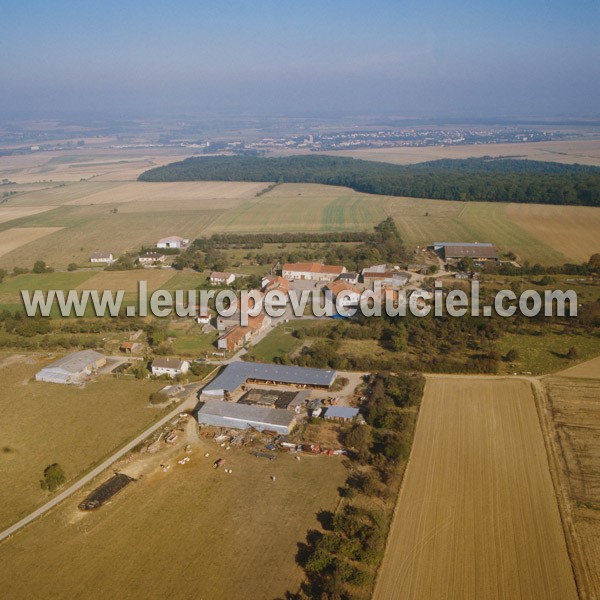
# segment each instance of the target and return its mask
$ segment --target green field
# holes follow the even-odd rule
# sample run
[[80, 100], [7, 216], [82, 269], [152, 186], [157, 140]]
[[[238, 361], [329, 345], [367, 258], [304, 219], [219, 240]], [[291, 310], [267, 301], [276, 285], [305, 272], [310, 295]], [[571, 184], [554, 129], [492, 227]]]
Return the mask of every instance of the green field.
[[70, 481], [146, 427], [160, 415], [160, 410], [148, 404], [148, 395], [164, 386], [161, 382], [117, 380], [107, 374], [83, 388], [32, 381], [36, 372], [52, 360], [38, 355], [5, 355], [0, 356], [0, 384], [2, 391], [0, 398], [0, 467], [5, 483], [0, 490], [0, 528], [7, 526], [30, 512], [49, 497], [41, 488], [39, 483], [46, 465], [57, 462], [63, 467]]
[[[514, 348], [519, 352], [520, 359], [511, 364], [504, 363], [504, 370], [509, 373], [516, 372], [521, 373], [526, 372], [534, 375], [547, 374], [566, 369], [578, 363], [596, 356], [600, 353], [600, 336], [596, 335], [588, 336], [549, 332], [538, 335], [531, 335], [507, 334], [498, 341], [497, 346], [502, 355]], [[576, 348], [578, 356], [574, 361], [565, 357], [570, 347]]]

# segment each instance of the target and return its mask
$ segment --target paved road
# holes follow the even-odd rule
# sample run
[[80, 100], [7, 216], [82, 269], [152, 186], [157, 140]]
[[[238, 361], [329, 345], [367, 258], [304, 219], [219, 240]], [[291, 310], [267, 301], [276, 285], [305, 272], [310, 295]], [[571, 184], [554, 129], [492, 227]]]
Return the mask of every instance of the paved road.
[[19, 521], [0, 533], [0, 542], [13, 534], [25, 526], [50, 510], [62, 501], [70, 496], [79, 490], [97, 476], [107, 469], [155, 431], [182, 412], [188, 409], [194, 408], [197, 403], [196, 392], [201, 386], [198, 384], [189, 384], [188, 389], [192, 392], [185, 401], [155, 423], [88, 473], [43, 505]]

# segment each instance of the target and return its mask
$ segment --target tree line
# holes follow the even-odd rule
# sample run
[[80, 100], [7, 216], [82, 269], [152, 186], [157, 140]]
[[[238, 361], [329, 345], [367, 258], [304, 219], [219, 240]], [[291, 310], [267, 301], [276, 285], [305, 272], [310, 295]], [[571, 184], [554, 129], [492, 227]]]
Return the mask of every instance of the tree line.
[[447, 159], [412, 165], [400, 165], [342, 157], [311, 155], [308, 156], [272, 157], [231, 156], [193, 157], [144, 172], [138, 177], [142, 181], [199, 181], [203, 180], [314, 183], [349, 187], [360, 192], [385, 195], [465, 201], [492, 201], [600, 206], [600, 168], [596, 167], [504, 158], [496, 159], [490, 157], [461, 159]]

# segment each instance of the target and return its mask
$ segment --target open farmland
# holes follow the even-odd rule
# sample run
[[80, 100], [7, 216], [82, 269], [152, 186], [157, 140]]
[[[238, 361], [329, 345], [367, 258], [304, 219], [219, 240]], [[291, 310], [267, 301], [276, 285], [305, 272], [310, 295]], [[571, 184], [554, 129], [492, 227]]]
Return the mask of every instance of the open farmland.
[[123, 597], [124, 589], [129, 600], [156, 598], [186, 600], [190, 598], [271, 600], [298, 590], [304, 573], [295, 560], [299, 541], [305, 538], [307, 529], [319, 528], [317, 513], [322, 510], [335, 510], [338, 499], [338, 489], [347, 474], [339, 458], [305, 457], [300, 462], [285, 453], [272, 462], [255, 458], [244, 449], [227, 452], [227, 464], [233, 474], [211, 468], [219, 446], [201, 440], [201, 446], [194, 445], [190, 463], [182, 467], [176, 463], [166, 474], [161, 471], [143, 477], [98, 511], [82, 514], [75, 508], [90, 490], [78, 494], [41, 520], [34, 523], [0, 545], [0, 575], [6, 597], [69, 599], [85, 596], [87, 600]]
[[346, 188], [313, 184], [282, 184], [269, 192], [244, 204], [238, 208], [227, 213], [213, 223], [207, 232], [278, 232], [366, 230], [385, 219], [386, 215], [382, 197], [365, 195]]
[[11, 206], [9, 207], [0, 207], [0, 223], [11, 221], [49, 210], [53, 208], [52, 206], [41, 206], [29, 207]]
[[459, 159], [485, 156], [523, 158], [540, 161], [549, 161], [570, 164], [578, 163], [585, 165], [600, 166], [600, 139], [587, 140], [551, 141], [543, 142], [444, 146], [410, 147], [361, 149], [330, 152], [333, 156], [348, 156], [361, 159], [388, 162], [396, 164], [410, 164], [447, 158], [452, 159]]
[[78, 182], [82, 179], [98, 181], [117, 181], [134, 180], [147, 169], [163, 165], [186, 156], [190, 152], [176, 148], [92, 148], [88, 146], [75, 152], [38, 152], [29, 154], [0, 157], [0, 178], [7, 178], [18, 183], [45, 181], [57, 181]]
[[[563, 494], [571, 553], [581, 598], [586, 600], [600, 597], [600, 387], [598, 369], [598, 358], [543, 381], [546, 391], [546, 406], [551, 428], [551, 448], [557, 459], [558, 482]], [[578, 378], [588, 374], [596, 379]]]
[[591, 255], [600, 251], [600, 210], [596, 207], [546, 206], [534, 204], [509, 204], [506, 210], [506, 217], [515, 225], [530, 233], [534, 237], [574, 260], [581, 262], [587, 261]]
[[599, 356], [591, 360], [584, 362], [560, 372], [556, 374], [561, 377], [591, 379], [600, 379], [600, 356]]
[[0, 256], [3, 256], [33, 241], [49, 235], [60, 230], [60, 227], [21, 227], [8, 229], [0, 232]]
[[106, 375], [83, 388], [36, 382], [31, 379], [39, 369], [50, 362], [48, 358], [31, 355], [3, 355], [0, 361], [0, 386], [2, 390], [0, 397], [0, 470], [4, 482], [0, 489], [0, 528], [7, 526], [31, 511], [49, 497], [41, 488], [39, 482], [46, 466], [58, 461], [71, 481], [115, 448], [143, 429], [160, 415], [160, 410], [148, 404], [148, 395], [161, 387], [162, 383], [118, 380]]
[[411, 454], [374, 597], [378, 599], [404, 598], [429, 600], [433, 598], [478, 599], [576, 600], [577, 595], [531, 388], [529, 382], [494, 378], [469, 378], [438, 377], [428, 379]]
[[[138, 249], [142, 245], [152, 245], [160, 238], [170, 234], [176, 234], [193, 239], [201, 234], [217, 217], [254, 197], [256, 192], [264, 188], [265, 184], [238, 182], [210, 182], [174, 184], [150, 184], [138, 182], [76, 182], [18, 194], [4, 204], [12, 211], [25, 211], [24, 215], [7, 223], [0, 223], [0, 251], [3, 236], [8, 240], [1, 261], [2, 267], [29, 266], [36, 260], [42, 258], [53, 267], [64, 268], [70, 263], [85, 264], [93, 251], [109, 251], [116, 255], [126, 251]], [[35, 242], [36, 236], [23, 236], [20, 243], [16, 245], [15, 234], [5, 231], [12, 226], [41, 233], [51, 227], [65, 228], [49, 240]]]
[[231, 182], [187, 182], [165, 183], [92, 181], [70, 183], [17, 194], [6, 202], [2, 210], [13, 211], [12, 220], [2, 223], [0, 210], [0, 236], [15, 237], [5, 231], [13, 227], [41, 232], [46, 228], [64, 228], [46, 239], [23, 238], [18, 246], [8, 245], [0, 261], [1, 267], [29, 266], [40, 257], [55, 268], [64, 268], [70, 263], [85, 264], [93, 251], [109, 251], [117, 254], [151, 244], [164, 235], [175, 234], [190, 238], [215, 233], [229, 233], [369, 230], [389, 215], [393, 217], [409, 247], [426, 245], [437, 240], [491, 241], [503, 251], [514, 251], [520, 259], [548, 265], [587, 259], [596, 248], [595, 233], [599, 224], [595, 208], [447, 201], [362, 194], [347, 188], [313, 184], [283, 184], [256, 198], [256, 193], [267, 186], [263, 183]]

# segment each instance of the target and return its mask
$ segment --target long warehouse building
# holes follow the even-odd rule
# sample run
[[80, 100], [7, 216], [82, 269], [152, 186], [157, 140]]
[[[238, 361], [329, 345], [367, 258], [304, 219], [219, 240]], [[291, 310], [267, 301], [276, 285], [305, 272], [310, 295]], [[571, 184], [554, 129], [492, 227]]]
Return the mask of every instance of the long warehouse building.
[[201, 424], [227, 428], [242, 429], [253, 428], [260, 431], [272, 431], [286, 435], [290, 433], [296, 423], [296, 413], [288, 410], [273, 408], [267, 408], [258, 406], [208, 399], [197, 411], [196, 420]]
[[202, 395], [222, 397], [233, 392], [247, 382], [277, 385], [294, 385], [309, 388], [328, 389], [333, 383], [337, 375], [336, 370], [330, 370], [249, 362], [232, 362], [214, 379], [203, 388]]

